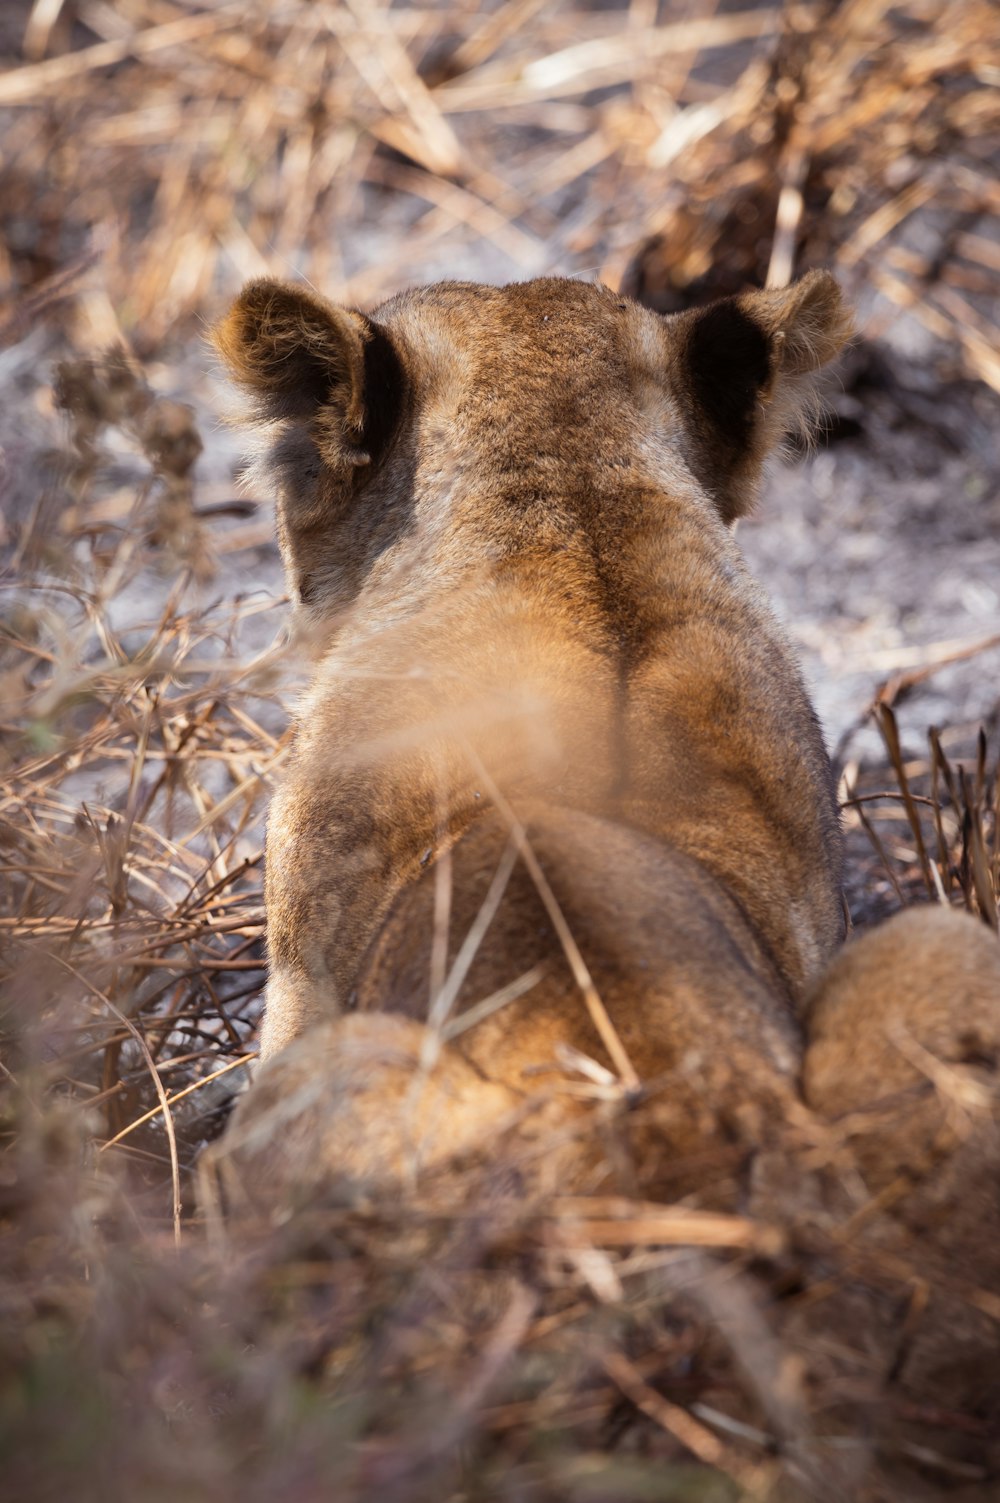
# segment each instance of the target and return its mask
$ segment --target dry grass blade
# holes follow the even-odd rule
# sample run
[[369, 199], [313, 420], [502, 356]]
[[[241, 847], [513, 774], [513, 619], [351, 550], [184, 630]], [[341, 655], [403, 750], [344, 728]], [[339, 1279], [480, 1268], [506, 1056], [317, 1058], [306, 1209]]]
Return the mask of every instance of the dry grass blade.
[[742, 1217], [720, 1213], [698, 1212], [681, 1207], [650, 1205], [640, 1203], [562, 1198], [553, 1207], [557, 1218], [552, 1231], [559, 1241], [607, 1248], [629, 1246], [680, 1246], [743, 1249], [765, 1256], [777, 1256], [784, 1244], [784, 1234], [778, 1227], [763, 1225]]
[[[518, 855], [517, 843], [512, 838], [508, 843], [474, 923], [463, 941], [447, 976], [440, 984], [432, 987], [432, 1000], [428, 1018], [429, 1026], [433, 1032], [440, 1032], [449, 1022], [453, 1008], [485, 935], [500, 906]], [[450, 881], [450, 865], [443, 856], [437, 866], [437, 872], [448, 871]], [[445, 935], [444, 956], [447, 953]]]
[[448, 1021], [442, 1030], [442, 1037], [447, 1043], [458, 1038], [461, 1034], [530, 992], [548, 974], [545, 963], [539, 963], [490, 996], [468, 1008], [457, 1017]]
[[136, 1130], [158, 1115], [161, 1111], [167, 1112], [169, 1108], [196, 1091], [201, 1089], [235, 1069], [244, 1067], [257, 1057], [253, 1054], [248, 1054], [234, 1060], [202, 1077], [168, 1097], [164, 1096], [161, 1105], [136, 1118], [114, 1136], [100, 1145], [101, 1153], [115, 1146]]
[[932, 896], [936, 896], [936, 886], [931, 871], [931, 865], [927, 852], [918, 812], [912, 796], [901, 752], [896, 717], [888, 705], [880, 704], [876, 712], [879, 726], [884, 738], [892, 767], [897, 777], [919, 857], [928, 892]]
[[479, 758], [472, 752], [478, 776], [510, 829], [512, 839], [529, 872], [559, 940], [599, 1037], [607, 1051], [624, 1089], [629, 1092], [636, 1092], [641, 1084], [602, 1001], [574, 937], [548, 881], [532, 849], [527, 834], [512, 808]]
[[120, 1012], [114, 1003], [76, 969], [60, 957], [53, 957], [97, 998], [127, 1031], [135, 1041], [141, 1053], [159, 1099], [169, 1146], [171, 1178], [173, 1192], [172, 1215], [175, 1245], [180, 1247], [182, 1210], [179, 1163], [176, 1138], [170, 1104], [146, 1040], [133, 1022]]
[[650, 1386], [631, 1362], [622, 1353], [610, 1353], [603, 1360], [604, 1370], [626, 1396], [644, 1413], [675, 1437], [702, 1462], [730, 1476], [750, 1498], [765, 1496], [772, 1469], [749, 1465], [733, 1455], [721, 1440], [687, 1411], [666, 1399]]
[[[461, 147], [451, 127], [444, 118], [432, 93], [427, 88], [390, 26], [387, 12], [366, 0], [346, 0], [358, 24], [357, 44], [366, 58], [370, 57], [407, 112], [420, 152], [418, 159], [432, 171], [448, 176], [458, 172], [462, 164]], [[351, 55], [360, 61], [360, 70], [367, 73], [366, 66], [352, 46], [353, 39], [346, 33], [341, 37]]]
[[924, 683], [942, 669], [970, 659], [1000, 647], [1000, 635], [992, 635], [983, 639], [956, 648], [951, 644], [943, 644], [936, 650], [926, 654], [930, 660], [915, 668], [902, 669], [879, 686], [875, 696], [875, 703], [892, 707], [903, 694]]
[[928, 736], [931, 752], [931, 803], [933, 810], [939, 874], [941, 878], [945, 902], [952, 889], [952, 872], [943, 825], [940, 792], [940, 777], [944, 777], [952, 788], [950, 768], [941, 747], [939, 733], [935, 727], [931, 727]]
[[980, 915], [987, 926], [995, 930], [999, 927], [996, 895], [990, 863], [987, 857], [978, 798], [970, 798], [963, 768], [962, 773], [962, 792], [967, 811], [967, 828], [964, 838], [967, 844], [972, 883]]

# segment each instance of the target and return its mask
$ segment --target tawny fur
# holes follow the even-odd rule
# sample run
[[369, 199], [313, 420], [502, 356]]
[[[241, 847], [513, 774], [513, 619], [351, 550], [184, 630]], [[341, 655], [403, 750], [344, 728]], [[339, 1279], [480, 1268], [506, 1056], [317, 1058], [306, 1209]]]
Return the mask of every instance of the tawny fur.
[[[999, 1154], [982, 1122], [945, 1142], [931, 1061], [994, 1072], [1000, 1039], [1000, 965], [995, 937], [959, 914], [904, 915], [832, 959], [843, 938], [840, 835], [833, 782], [821, 735], [788, 642], [744, 565], [729, 524], [751, 507], [765, 457], [809, 404], [812, 374], [842, 346], [849, 326], [833, 279], [815, 273], [802, 282], [664, 320], [603, 288], [553, 278], [500, 289], [451, 283], [405, 293], [365, 316], [275, 282], [250, 284], [217, 334], [218, 349], [276, 434], [271, 456], [283, 559], [315, 673], [298, 717], [294, 757], [271, 809], [266, 863], [270, 970], [260, 1076], [236, 1112], [219, 1157], [255, 1202], [287, 1206], [344, 1185], [381, 1186], [502, 1144], [562, 1144], [544, 1163], [549, 1182], [596, 1185], [621, 1162], [644, 1193], [687, 1194], [722, 1205], [768, 1196], [762, 1166], [777, 1123], [860, 1114], [856, 1166], [875, 1190], [918, 1172], [910, 1161], [951, 1154], [936, 1218], [955, 1221], [970, 1169], [995, 1175]], [[618, 1119], [624, 1158], [591, 1151], [572, 1137], [590, 1085], [618, 1078], [635, 1087]], [[908, 1115], [866, 1137], [864, 1108], [902, 1093]]]

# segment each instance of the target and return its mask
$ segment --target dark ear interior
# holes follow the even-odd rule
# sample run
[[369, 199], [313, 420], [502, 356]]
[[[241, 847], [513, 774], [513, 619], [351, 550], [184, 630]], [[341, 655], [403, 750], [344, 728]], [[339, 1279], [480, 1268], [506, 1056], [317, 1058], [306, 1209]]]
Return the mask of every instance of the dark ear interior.
[[762, 327], [741, 307], [736, 299], [729, 298], [697, 311], [692, 322], [686, 352], [686, 365], [694, 399], [704, 420], [714, 432], [717, 441], [732, 449], [743, 450], [750, 444], [756, 408], [761, 395], [770, 385], [772, 375], [773, 341]]
[[839, 352], [851, 334], [851, 322], [836, 282], [830, 273], [815, 271], [790, 287], [748, 292], [679, 316], [683, 373], [681, 395], [687, 406], [701, 475], [728, 522], [749, 509], [754, 499], [754, 481], [767, 452], [792, 429], [804, 426], [812, 406], [813, 374]]
[[326, 462], [366, 465], [387, 442], [396, 423], [401, 405], [402, 369], [388, 334], [359, 313], [343, 309], [305, 289], [270, 279], [249, 282], [213, 333], [213, 342], [234, 380], [253, 398], [259, 420], [290, 420], [307, 423]]

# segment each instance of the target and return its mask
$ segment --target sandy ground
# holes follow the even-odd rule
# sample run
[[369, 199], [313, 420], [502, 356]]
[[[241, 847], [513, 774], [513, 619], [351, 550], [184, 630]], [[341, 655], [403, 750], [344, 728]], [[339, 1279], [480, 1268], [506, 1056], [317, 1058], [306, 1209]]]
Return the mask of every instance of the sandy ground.
[[[839, 742], [869, 703], [876, 688], [896, 674], [929, 665], [1000, 632], [1000, 427], [997, 402], [988, 392], [963, 386], [939, 393], [940, 428], [934, 429], [884, 402], [882, 411], [868, 411], [862, 435], [819, 451], [803, 463], [777, 468], [766, 487], [758, 513], [741, 527], [741, 542], [751, 567], [767, 587], [797, 646], [816, 704], [832, 744]], [[1000, 647], [942, 669], [903, 700], [898, 711], [908, 742], [922, 742], [927, 727], [990, 718], [998, 703]], [[877, 755], [878, 740], [870, 730], [851, 739], [852, 756]], [[976, 443], [957, 453], [953, 430], [963, 423], [976, 429]]]

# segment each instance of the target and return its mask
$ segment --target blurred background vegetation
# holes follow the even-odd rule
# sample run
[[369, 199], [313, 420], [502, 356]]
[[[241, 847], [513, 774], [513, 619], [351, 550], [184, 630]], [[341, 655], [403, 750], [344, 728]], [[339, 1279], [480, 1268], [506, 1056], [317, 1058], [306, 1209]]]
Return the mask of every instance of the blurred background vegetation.
[[[839, 1280], [889, 1277], [817, 1233], [791, 1257], [736, 1216], [724, 1225], [632, 1216], [630, 1245], [580, 1207], [516, 1204], [488, 1175], [423, 1186], [408, 1206], [354, 1205], [229, 1246], [196, 1207], [197, 1153], [219, 1130], [253, 1045], [262, 981], [261, 845], [265, 796], [288, 750], [287, 707], [296, 675], [281, 646], [283, 603], [268, 500], [234, 488], [239, 441], [225, 433], [203, 332], [247, 276], [304, 277], [336, 300], [368, 306], [407, 283], [447, 277], [502, 281], [551, 272], [605, 280], [664, 312], [828, 264], [857, 306], [861, 338], [831, 395], [830, 448], [775, 486], [762, 529], [740, 534], [820, 674], [864, 651], [867, 671], [823, 704], [839, 743], [851, 846], [850, 903], [856, 921], [940, 892], [995, 926], [1000, 872], [995, 754], [1000, 372], [1000, 21], [994, 0], [835, 0], [765, 5], [752, 0], [513, 0], [382, 5], [366, 0], [5, 0], [0, 13], [0, 1089], [0, 1467], [11, 1498], [559, 1499], [936, 1498], [942, 1486], [992, 1487], [982, 1418], [907, 1406], [829, 1350], [812, 1370], [759, 1324], [761, 1295], [780, 1311]], [[954, 723], [926, 741], [927, 700], [902, 741], [895, 714], [932, 682], [946, 685], [932, 711]], [[903, 1268], [886, 1296], [903, 1330], [916, 1277]]]
[[388, 6], [364, 0], [245, 0], [238, 4], [137, 0], [8, 0], [0, 17], [3, 241], [0, 247], [0, 314], [8, 325], [69, 301], [80, 288], [107, 300], [102, 315], [146, 352], [217, 306], [245, 278], [265, 272], [305, 277], [343, 301], [367, 303], [411, 280], [469, 273], [498, 280], [556, 271], [630, 284], [667, 307], [767, 277], [780, 283], [818, 261], [838, 269], [850, 290], [872, 288], [951, 344], [954, 362], [999, 386], [995, 295], [1000, 262], [996, 168], [1000, 42], [991, 1], [816, 0], [811, 4], [760, 5], [751, 0], [639, 0], [607, 6], [533, 0]]

